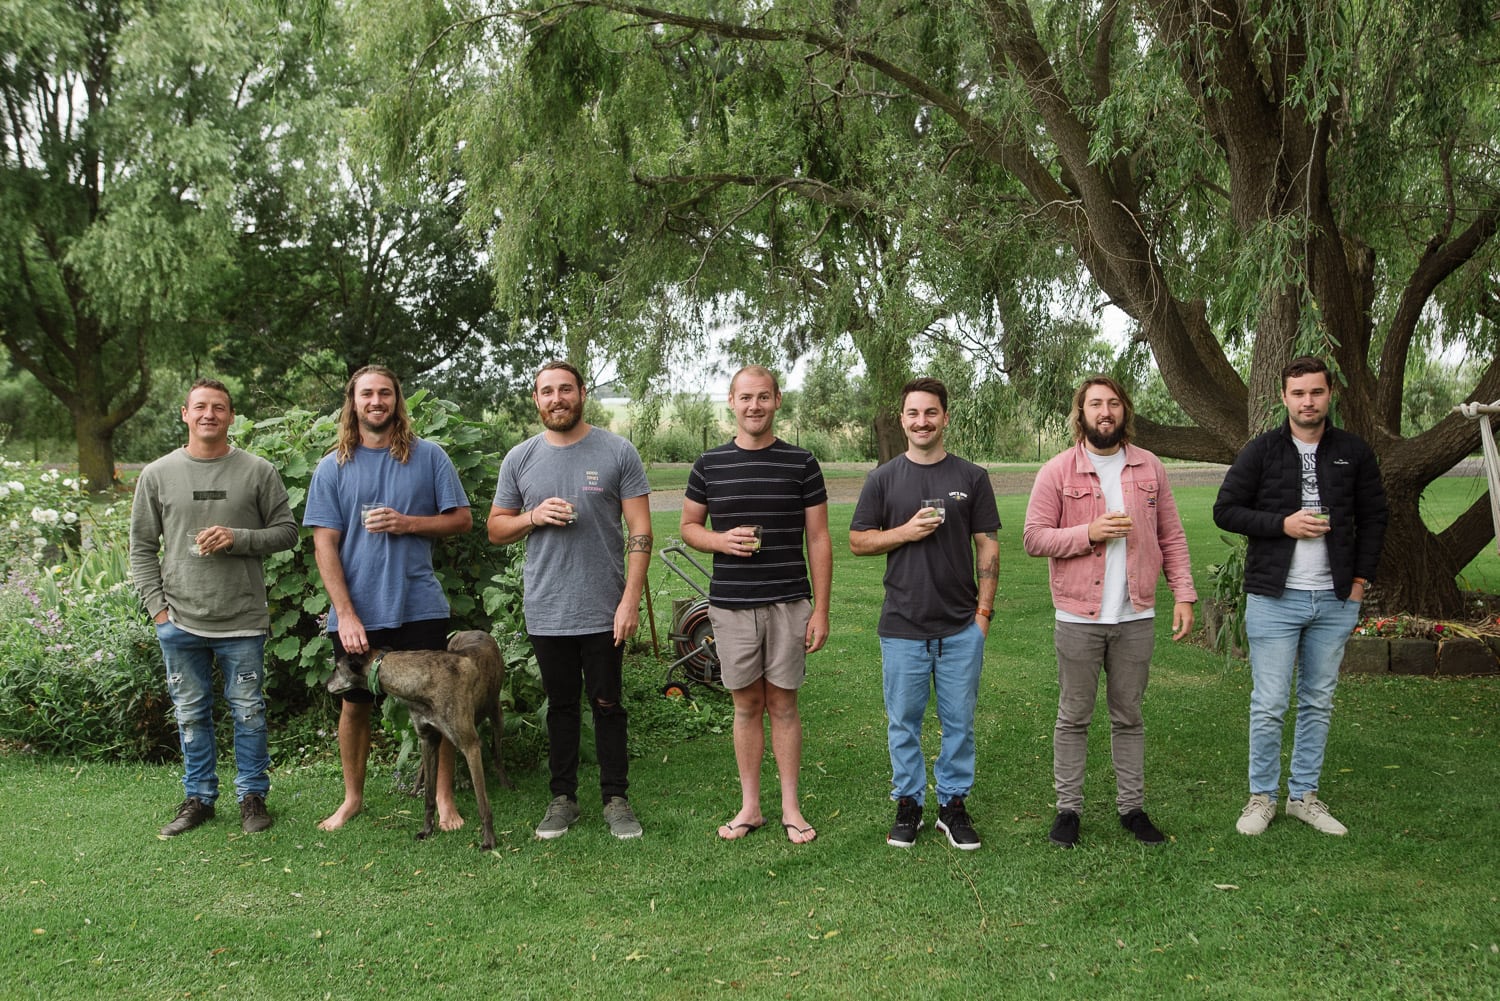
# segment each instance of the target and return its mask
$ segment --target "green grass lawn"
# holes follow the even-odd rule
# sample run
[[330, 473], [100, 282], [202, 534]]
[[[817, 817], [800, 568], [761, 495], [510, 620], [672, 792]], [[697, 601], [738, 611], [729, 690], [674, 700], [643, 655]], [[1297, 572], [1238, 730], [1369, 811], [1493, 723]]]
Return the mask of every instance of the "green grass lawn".
[[[766, 765], [767, 828], [738, 843], [718, 843], [713, 829], [736, 810], [738, 791], [722, 695], [706, 691], [684, 704], [656, 698], [666, 663], [645, 653], [631, 659], [632, 713], [644, 732], [673, 733], [674, 720], [702, 737], [645, 745], [632, 767], [632, 796], [646, 837], [621, 843], [609, 838], [588, 790], [597, 773], [584, 765], [585, 820], [556, 842], [531, 837], [548, 798], [544, 767], [513, 772], [517, 790], [492, 789], [499, 847], [479, 853], [471, 795], [459, 795], [471, 825], [418, 844], [421, 804], [390, 791], [388, 761], [372, 769], [366, 813], [337, 834], [314, 829], [340, 796], [336, 761], [278, 768], [269, 802], [278, 824], [265, 835], [242, 837], [231, 796], [215, 822], [168, 842], [154, 837], [181, 797], [178, 766], [86, 766], [14, 753], [0, 756], [0, 998], [54, 998], [479, 998], [1490, 998], [1500, 993], [1500, 853], [1496, 853], [1500, 680], [1349, 676], [1340, 687], [1321, 792], [1352, 832], [1339, 840], [1280, 816], [1262, 838], [1242, 838], [1232, 827], [1246, 796], [1247, 668], [1197, 646], [1160, 639], [1146, 703], [1148, 810], [1172, 841], [1159, 849], [1141, 848], [1116, 823], [1103, 707], [1091, 743], [1082, 846], [1069, 853], [1048, 846], [1055, 677], [1044, 561], [1025, 558], [1018, 543], [1025, 497], [1002, 497], [1002, 578], [979, 706], [978, 782], [969, 803], [985, 846], [957, 852], [929, 827], [909, 852], [883, 844], [892, 818], [875, 627], [884, 561], [847, 555], [848, 504], [833, 507], [836, 560], [832, 641], [812, 659], [805, 693], [804, 809], [820, 835], [811, 846], [791, 846], [777, 828], [774, 767]], [[1180, 491], [1197, 569], [1214, 561], [1221, 543], [1208, 517], [1212, 489]], [[656, 562], [650, 584], [663, 638], [672, 599], [692, 592]], [[658, 545], [676, 534], [676, 512], [656, 515]], [[1470, 573], [1497, 584], [1492, 549]], [[1461, 506], [1462, 496], [1434, 501], [1434, 518]]]

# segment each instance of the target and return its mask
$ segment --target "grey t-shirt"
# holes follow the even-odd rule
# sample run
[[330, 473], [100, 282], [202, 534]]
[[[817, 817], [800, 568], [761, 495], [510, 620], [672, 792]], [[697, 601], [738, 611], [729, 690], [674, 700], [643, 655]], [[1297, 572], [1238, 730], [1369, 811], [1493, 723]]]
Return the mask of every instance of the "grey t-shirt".
[[592, 425], [586, 437], [568, 446], [552, 446], [540, 434], [511, 449], [502, 462], [493, 504], [502, 509], [529, 510], [548, 497], [577, 495], [578, 521], [566, 526], [544, 525], [532, 531], [526, 541], [524, 612], [528, 632], [535, 635], [571, 636], [613, 631], [615, 612], [624, 593], [625, 538], [621, 518], [621, 500], [648, 495], [650, 488], [639, 455], [626, 439]]

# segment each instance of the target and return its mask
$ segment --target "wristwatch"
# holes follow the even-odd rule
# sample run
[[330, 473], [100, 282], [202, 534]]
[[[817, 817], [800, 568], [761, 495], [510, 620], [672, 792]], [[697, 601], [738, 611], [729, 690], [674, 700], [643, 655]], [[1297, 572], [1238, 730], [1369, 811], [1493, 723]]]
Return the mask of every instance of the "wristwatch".
[[987, 619], [991, 619], [992, 620], [994, 612], [992, 608], [985, 608], [981, 607], [977, 609], [977, 614], [983, 616]]

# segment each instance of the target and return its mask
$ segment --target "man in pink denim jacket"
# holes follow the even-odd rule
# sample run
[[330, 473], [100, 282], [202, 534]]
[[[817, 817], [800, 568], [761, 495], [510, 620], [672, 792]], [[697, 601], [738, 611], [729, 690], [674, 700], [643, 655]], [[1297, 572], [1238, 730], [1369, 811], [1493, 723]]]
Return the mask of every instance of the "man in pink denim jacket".
[[1124, 387], [1107, 375], [1088, 378], [1075, 393], [1069, 418], [1076, 444], [1047, 462], [1039, 472], [1028, 505], [1022, 536], [1028, 555], [1049, 557], [1049, 577], [1056, 614], [1055, 638], [1061, 694], [1054, 734], [1054, 777], [1058, 811], [1048, 837], [1052, 843], [1069, 849], [1079, 838], [1088, 732], [1095, 704], [1101, 667], [1105, 675], [1120, 823], [1143, 844], [1160, 844], [1166, 839], [1144, 812], [1144, 728], [1141, 707], [1155, 640], [1154, 609], [1158, 577], [1164, 574], [1174, 596], [1173, 640], [1182, 639], [1193, 627], [1195, 598], [1186, 539], [1162, 463], [1154, 454], [1130, 444], [1134, 409]]

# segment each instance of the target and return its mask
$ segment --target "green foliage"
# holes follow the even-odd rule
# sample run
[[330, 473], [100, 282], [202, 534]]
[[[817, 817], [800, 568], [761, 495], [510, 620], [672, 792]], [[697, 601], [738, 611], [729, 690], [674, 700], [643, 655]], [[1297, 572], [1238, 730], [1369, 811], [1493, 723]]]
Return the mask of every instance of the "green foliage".
[[[1221, 539], [1228, 549], [1223, 560], [1208, 567], [1208, 598], [1214, 610], [1211, 631], [1207, 638], [1211, 647], [1228, 657], [1240, 657], [1249, 649], [1246, 628], [1247, 595], [1244, 589], [1244, 577], [1248, 545], [1248, 537], [1237, 535], [1232, 536], [1222, 535]], [[1205, 616], [1205, 626], [1211, 621]]]
[[163, 681], [164, 670], [153, 626], [129, 583], [127, 562], [121, 549], [86, 552], [72, 570], [10, 569], [0, 593], [0, 739], [40, 751], [91, 760], [162, 760], [176, 748], [176, 731]]

